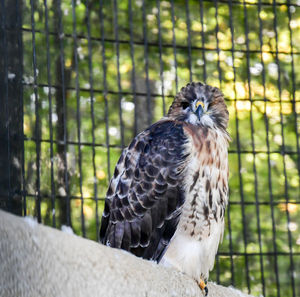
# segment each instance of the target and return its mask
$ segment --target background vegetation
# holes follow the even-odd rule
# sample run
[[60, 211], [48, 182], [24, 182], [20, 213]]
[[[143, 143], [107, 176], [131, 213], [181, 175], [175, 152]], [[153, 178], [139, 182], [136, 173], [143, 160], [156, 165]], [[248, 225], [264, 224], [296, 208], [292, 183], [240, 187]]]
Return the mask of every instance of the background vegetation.
[[26, 201], [26, 214], [36, 216], [45, 224], [59, 228], [63, 225], [70, 225], [76, 234], [97, 240], [103, 202], [110, 177], [123, 147], [127, 145], [135, 134], [165, 114], [175, 93], [190, 80], [201, 81], [221, 88], [226, 98], [230, 116], [229, 130], [233, 140], [230, 147], [230, 203], [227, 213], [226, 231], [211, 279], [225, 285], [233, 285], [256, 296], [300, 296], [300, 201], [299, 130], [300, 94], [299, 68], [300, 60], [300, 2], [295, 0], [199, 1], [154, 1], [132, 0], [125, 1], [39, 0], [34, 1], [24, 0], [23, 11], [25, 173]]

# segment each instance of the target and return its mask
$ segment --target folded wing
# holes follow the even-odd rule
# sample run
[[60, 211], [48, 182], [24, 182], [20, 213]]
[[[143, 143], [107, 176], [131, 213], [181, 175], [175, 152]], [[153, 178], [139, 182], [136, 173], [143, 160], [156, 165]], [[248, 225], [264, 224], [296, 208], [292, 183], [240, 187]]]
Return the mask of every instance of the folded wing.
[[183, 131], [182, 125], [172, 121], [164, 120], [155, 124], [137, 136], [123, 152], [118, 162], [106, 196], [105, 207], [102, 218], [100, 233], [100, 241], [104, 244], [129, 251], [140, 257], [153, 260], [159, 261], [175, 232], [181, 213], [181, 207], [184, 201], [184, 192], [182, 188], [182, 172], [184, 168], [186, 159], [185, 150], [186, 137]]

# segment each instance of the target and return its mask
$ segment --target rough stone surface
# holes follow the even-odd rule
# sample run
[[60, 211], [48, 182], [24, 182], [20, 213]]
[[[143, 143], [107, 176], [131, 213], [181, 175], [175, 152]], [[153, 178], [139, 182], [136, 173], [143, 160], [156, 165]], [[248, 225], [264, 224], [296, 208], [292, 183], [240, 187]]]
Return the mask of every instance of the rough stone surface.
[[[169, 296], [202, 297], [203, 295], [194, 281], [185, 275], [170, 268], [161, 267], [155, 263], [143, 260], [123, 251], [110, 248], [80, 237], [38, 224], [32, 218], [22, 218], [0, 211], [0, 297], [36, 297], [40, 296], [55, 297], [61, 296], [68, 297], [91, 296], [120, 297], [135, 296], [140, 297]], [[248, 296], [235, 289], [223, 287], [209, 282], [209, 297], [244, 297]]]

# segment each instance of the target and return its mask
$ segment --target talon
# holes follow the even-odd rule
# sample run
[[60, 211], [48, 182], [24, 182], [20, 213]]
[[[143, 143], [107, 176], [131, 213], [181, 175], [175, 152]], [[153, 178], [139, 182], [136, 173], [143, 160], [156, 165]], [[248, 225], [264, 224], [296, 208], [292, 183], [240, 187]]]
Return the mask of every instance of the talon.
[[200, 284], [198, 284], [201, 290], [204, 291], [204, 295], [207, 296], [208, 294], [208, 289], [206, 284], [201, 278], [199, 283]]
[[205, 293], [205, 296], [208, 296], [208, 289], [206, 285], [204, 289]]

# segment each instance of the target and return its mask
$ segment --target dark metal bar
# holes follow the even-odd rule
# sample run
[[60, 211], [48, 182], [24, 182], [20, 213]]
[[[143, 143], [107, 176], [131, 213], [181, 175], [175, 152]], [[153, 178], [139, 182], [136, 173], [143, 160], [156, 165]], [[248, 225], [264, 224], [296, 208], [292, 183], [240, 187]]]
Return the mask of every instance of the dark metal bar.
[[[195, 46], [191, 45], [191, 50], [210, 51], [216, 52], [218, 48], [210, 47], [203, 47]], [[147, 41], [147, 46], [150, 47], [159, 47], [159, 43], [151, 42]], [[181, 45], [177, 43], [176, 46], [179, 50], [180, 49], [188, 51], [188, 46], [182, 45]], [[173, 44], [171, 43], [162, 43], [162, 47], [165, 48], [173, 48]], [[133, 42], [134, 45], [139, 45], [143, 46], [145, 42], [144, 40], [139, 41], [135, 40]], [[119, 44], [130, 44], [130, 40], [126, 40], [120, 39], [118, 41]], [[106, 38], [105, 37], [104, 41], [110, 43], [116, 43], [116, 39]], [[80, 39], [87, 40], [87, 37], [84, 35], [78, 34], [77, 38]], [[289, 55], [292, 53], [285, 51], [280, 50], [282, 51], [278, 51], [278, 54], [282, 54]], [[91, 35], [91, 40], [101, 42], [101, 38], [93, 37]], [[221, 50], [225, 52], [230, 52], [233, 50], [230, 48], [222, 48]], [[242, 49], [235, 49], [235, 53], [236, 52], [246, 53], [246, 50]], [[45, 34], [45, 30], [40, 30], [36, 29], [35, 33]], [[259, 55], [259, 50], [249, 49], [250, 54], [251, 53], [258, 53]], [[22, 31], [27, 32], [31, 32], [31, 28], [22, 28]], [[73, 38], [71, 34], [65, 33], [64, 36], [66, 38]], [[266, 53], [275, 54], [276, 52], [272, 50], [267, 50], [269, 51], [263, 51]], [[300, 50], [299, 52], [294, 51], [293, 55], [300, 55]], [[54, 32], [49, 32], [50, 35], [56, 35], [56, 33]], [[7, 28], [5, 29], [9, 31]]]
[[36, 213], [38, 222], [41, 223], [41, 208], [40, 185], [40, 159], [41, 145], [40, 141], [41, 135], [41, 126], [39, 110], [40, 108], [40, 104], [38, 96], [37, 85], [37, 68], [36, 55], [35, 32], [34, 7], [33, 0], [30, 1], [31, 11], [31, 19], [32, 33], [33, 65], [33, 69], [34, 83], [33, 88], [35, 100], [35, 128], [36, 150], [36, 190], [37, 194], [36, 207]]
[[[222, 71], [220, 65], [220, 52], [218, 34], [219, 30], [218, 19], [218, 4], [216, 0], [214, 0], [213, 3], [214, 3], [215, 11], [215, 17], [216, 21], [215, 32], [216, 41], [217, 51], [217, 63], [218, 75], [220, 89], [222, 86]], [[216, 265], [217, 279], [217, 283], [220, 283], [220, 268], [219, 257], [217, 253], [216, 260]]]
[[46, 43], [47, 66], [47, 68], [48, 100], [49, 104], [49, 123], [50, 145], [50, 168], [51, 190], [51, 197], [52, 219], [52, 226], [56, 228], [56, 223], [55, 202], [55, 194], [54, 171], [54, 164], [53, 137], [53, 133], [52, 112], [53, 112], [52, 107], [52, 80], [50, 68], [51, 66], [50, 54], [49, 31], [48, 19], [49, 17], [47, 0], [44, 0], [45, 16], [45, 21]]
[[88, 42], [89, 64], [89, 82], [91, 90], [90, 94], [91, 108], [92, 130], [92, 151], [93, 175], [94, 193], [94, 197], [96, 197], [96, 229], [97, 235], [100, 225], [99, 226], [98, 211], [97, 190], [96, 164], [95, 161], [96, 152], [95, 154], [95, 120], [94, 107], [94, 103], [95, 97], [94, 99], [93, 84], [94, 86], [93, 78], [92, 57], [92, 48], [90, 36], [91, 36], [90, 27], [91, 27], [90, 22], [89, 1], [87, 1], [86, 4], [86, 15], [88, 34]]
[[[281, 101], [279, 100], [273, 100], [265, 98], [258, 98], [256, 99], [252, 99], [252, 102], [264, 102], [266, 101], [272, 103], [278, 103]], [[34, 85], [33, 83], [23, 81], [22, 84], [26, 87], [30, 87]], [[115, 91], [110, 90], [106, 90], [107, 94], [119, 95], [118, 94], [120, 93]], [[98, 93], [102, 94], [104, 91], [104, 89], [95, 89], [94, 87], [93, 91], [94, 93]], [[122, 91], [120, 94], [125, 95], [129, 95], [134, 96], [133, 92]], [[90, 88], [85, 88], [81, 87], [80, 86], [79, 91], [86, 92], [90, 92]], [[150, 93], [149, 96], [152, 97], [160, 97], [163, 95], [156, 93]], [[141, 92], [136, 92], [135, 95], [138, 96], [147, 96], [147, 93]], [[70, 90], [76, 91], [76, 87], [66, 86], [65, 89], [69, 91]], [[172, 95], [164, 94], [165, 98], [174, 98], [175, 96], [176, 95], [170, 94]], [[48, 87], [48, 84], [38, 83], [37, 86], [40, 87]], [[238, 101], [250, 101], [250, 99], [248, 98], [242, 98], [238, 99], [235, 99]], [[51, 88], [57, 89], [62, 88], [60, 87], [62, 86], [53, 84]], [[225, 97], [224, 99], [229, 102], [234, 101], [236, 100], [234, 99], [233, 99]], [[295, 100], [295, 104], [300, 102], [300, 100]], [[290, 102], [285, 101], [288, 103]]]
[[[241, 198], [241, 202], [242, 218], [243, 228], [242, 226], [243, 232], [244, 249], [246, 252], [247, 242], [246, 224], [245, 219], [245, 203], [243, 187], [243, 178], [241, 172], [242, 165], [241, 162], [241, 149], [240, 142], [239, 121], [237, 111], [237, 94], [236, 81], [237, 77], [236, 74], [236, 70], [234, 64], [235, 57], [234, 52], [235, 45], [234, 40], [234, 30], [233, 26], [232, 5], [232, 0], [229, 0], [230, 21], [231, 41], [233, 50], [232, 53], [232, 66], [234, 74], [234, 96], [235, 112], [236, 138], [238, 158], [238, 163], [239, 187]], [[245, 258], [246, 274], [246, 278], [248, 289], [249, 291], [249, 287], [248, 262], [248, 257], [246, 253]]]
[[[231, 281], [231, 285], [233, 286], [235, 285], [234, 270], [233, 253], [233, 247], [232, 236], [231, 219], [230, 213], [231, 211], [230, 204], [229, 204], [226, 210], [227, 211], [228, 225], [229, 241], [229, 245], [230, 263]], [[219, 251], [218, 254], [220, 255]]]
[[185, 0], [186, 16], [187, 29], [188, 35], [188, 66], [190, 77], [190, 82], [194, 81], [193, 80], [192, 65], [192, 55], [191, 42], [191, 38], [190, 21], [189, 3], [189, 0]]
[[[281, 154], [282, 156], [282, 151], [280, 150], [269, 151], [257, 150], [253, 154]], [[238, 153], [245, 154], [253, 153], [253, 152], [252, 150], [247, 150], [241, 149], [240, 151], [236, 150], [229, 149], [228, 152], [230, 154], [234, 154]], [[121, 145], [111, 144], [107, 145], [102, 143], [95, 143], [94, 145], [98, 147], [102, 147], [119, 148], [121, 149], [122, 147]], [[73, 145], [77, 145], [79, 144], [85, 146], [91, 146], [92, 144], [88, 142], [81, 142], [79, 143], [75, 141], [68, 141], [65, 143]], [[285, 151], [285, 155], [298, 155], [297, 151]], [[24, 141], [34, 141], [35, 143], [36, 139], [33, 137], [24, 137]], [[63, 141], [57, 140], [53, 140], [54, 143], [59, 144], [63, 144]], [[48, 142], [48, 143], [52, 140], [46, 139], [40, 139], [40, 142]]]
[[73, 61], [75, 73], [75, 78], [76, 100], [76, 111], [77, 133], [78, 144], [77, 142], [78, 157], [79, 181], [80, 198], [81, 202], [81, 221], [82, 233], [85, 238], [85, 222], [83, 209], [84, 205], [83, 193], [82, 184], [82, 157], [81, 144], [80, 146], [81, 140], [81, 131], [80, 133], [81, 125], [80, 100], [79, 82], [78, 63], [78, 51], [77, 53], [78, 48], [77, 31], [76, 8], [76, 4], [75, 0], [72, 0], [72, 20], [74, 44], [73, 55]]
[[[262, 252], [261, 229], [260, 220], [260, 213], [258, 201], [258, 185], [257, 174], [256, 163], [255, 146], [254, 135], [255, 133], [253, 119], [253, 108], [251, 82], [250, 66], [249, 47], [249, 37], [248, 18], [246, 2], [244, 1], [244, 17], [245, 35], [246, 45], [247, 53], [246, 51], [247, 73], [247, 83], [249, 92], [250, 106], [250, 116], [251, 138], [251, 143], [253, 158], [253, 162], [254, 184], [255, 197], [256, 207], [256, 212], [258, 235], [259, 250], [261, 254]], [[260, 262], [261, 280], [262, 286], [263, 296], [265, 296], [265, 284], [264, 273], [263, 258], [260, 254]], [[247, 271], [249, 280], [248, 288], [250, 294], [251, 291], [249, 273]]]
[[207, 79], [206, 66], [205, 48], [205, 42], [204, 25], [204, 17], [203, 0], [199, 0], [200, 6], [200, 14], [201, 28], [202, 28], [201, 32], [201, 36], [202, 48], [201, 53], [202, 51], [203, 67], [203, 80], [205, 84]]
[[26, 208], [26, 197], [22, 205], [22, 198], [24, 198], [24, 165], [23, 122], [23, 89], [22, 84], [23, 66], [23, 59], [22, 32], [21, 28], [22, 26], [22, 2], [18, 0], [7, 1], [1, 0], [0, 3], [0, 144], [0, 208], [14, 213], [18, 215], [22, 215], [23, 207]]
[[[245, 256], [246, 253], [249, 256], [261, 256], [259, 255], [266, 256], [276, 256], [274, 255], [283, 256], [287, 256], [290, 254], [287, 252], [276, 252], [278, 253], [272, 252], [261, 252], [263, 253], [257, 252], [249, 252], [245, 253], [241, 252], [233, 252], [233, 255], [238, 256]], [[222, 256], [230, 256], [230, 253], [222, 252], [219, 254]], [[300, 255], [300, 252], [294, 252], [294, 255]]]
[[[285, 140], [284, 129], [282, 109], [281, 94], [282, 94], [281, 81], [281, 70], [278, 53], [278, 38], [277, 25], [277, 21], [276, 0], [273, 0], [273, 8], [274, 20], [273, 24], [275, 33], [275, 43], [276, 53], [275, 57], [276, 63], [278, 67], [278, 73], [277, 86], [279, 94], [280, 104], [280, 119], [281, 131], [282, 143], [282, 147], [283, 153], [285, 150]], [[294, 270], [293, 250], [292, 245], [292, 235], [289, 226], [290, 221], [290, 217], [288, 208], [286, 208], [287, 224], [288, 239], [290, 264], [290, 274], [291, 282], [293, 297], [297, 296], [296, 295], [295, 289]], [[283, 162], [284, 186], [285, 198], [287, 202], [289, 202], [288, 183], [286, 168], [286, 158], [285, 153], [283, 156]]]
[[118, 8], [116, 0], [114, 0], [113, 3], [113, 11], [114, 29], [116, 44], [116, 52], [117, 72], [117, 81], [118, 87], [119, 107], [119, 117], [121, 136], [121, 146], [125, 148], [124, 137], [124, 127], [122, 113], [122, 98], [121, 94], [122, 90], [121, 84], [120, 65], [120, 54], [119, 43], [119, 39], [118, 14]]
[[23, 65], [22, 26], [22, 2], [18, 0], [10, 1], [0, 1], [0, 144], [0, 172], [2, 173], [0, 177], [0, 208], [11, 212], [18, 215], [22, 215], [23, 209], [26, 205], [26, 199], [24, 195], [24, 159], [23, 126], [23, 89], [22, 85]]
[[174, 4], [174, 0], [171, 0], [171, 9], [172, 27], [172, 41], [173, 51], [174, 59], [175, 77], [175, 86], [176, 94], [178, 91], [178, 81], [177, 64], [177, 53], [176, 46], [177, 48], [176, 42], [175, 25], [175, 21]]
[[[290, 38], [291, 56], [291, 64], [292, 74], [291, 78], [292, 80], [292, 99], [294, 118], [295, 132], [296, 140], [296, 144], [298, 155], [297, 162], [298, 174], [298, 178], [299, 191], [300, 189], [300, 146], [299, 142], [298, 121], [298, 116], [296, 108], [296, 81], [297, 79], [295, 69], [294, 53], [293, 34], [293, 32], [291, 26], [291, 19], [292, 21], [291, 13], [290, 9], [287, 9], [288, 19], [288, 26]], [[287, 0], [287, 4], [289, 8], [290, 6], [290, 0]]]
[[[274, 201], [272, 186], [272, 180], [271, 163], [270, 154], [269, 131], [269, 121], [266, 110], [267, 108], [267, 99], [264, 106], [264, 118], [266, 129], [266, 143], [267, 147], [268, 167], [268, 179], [269, 191], [270, 205], [272, 225], [272, 241], [274, 252], [274, 266], [276, 282], [277, 296], [278, 297], [280, 296], [280, 287], [279, 281], [278, 262], [277, 254], [276, 235], [276, 228], [274, 214], [274, 210], [272, 206]], [[258, 7], [259, 30], [260, 50], [260, 55], [262, 67], [262, 83], [263, 87], [264, 97], [266, 97], [266, 89], [265, 85], [266, 81], [265, 75], [266, 77], [265, 65], [263, 57], [263, 53], [262, 49], [263, 45], [262, 30], [263, 26], [262, 21], [260, 14], [262, 9], [261, 4], [261, 0], [259, 0]]]
[[[241, 1], [232, 0], [232, 4], [237, 5], [243, 6], [243, 2]], [[272, 3], [268, 2], [261, 2], [261, 5], [266, 6], [272, 6]], [[247, 2], [247, 5], [253, 6], [257, 6], [257, 3], [255, 2], [249, 2], [251, 1]], [[283, 6], [287, 5], [286, 3], [282, 3], [278, 2], [280, 3], [275, 3], [276, 6]], [[217, 0], [221, 3], [223, 3], [227, 4], [228, 2], [228, 0]], [[295, 4], [297, 3], [293, 4], [289, 4], [289, 6], [293, 5], [295, 6], [299, 6], [299, 4]], [[204, 0], [202, 1], [208, 2], [212, 1], [210, 0]]]
[[[24, 114], [23, 91], [23, 87], [22, 83], [23, 75], [23, 48], [22, 25], [22, 19], [23, 1], [17, 0], [15, 7], [17, 15], [16, 20], [17, 27], [18, 43], [18, 52], [17, 57], [20, 57], [21, 62], [17, 64], [19, 67], [17, 71], [19, 75], [17, 76], [18, 80], [17, 79], [18, 84], [16, 89], [19, 93], [18, 102], [19, 100], [19, 105], [18, 115], [22, 117], [21, 121], [20, 130], [20, 137], [17, 143], [19, 150], [23, 152], [21, 153], [22, 173], [22, 184], [21, 188], [23, 203], [23, 215], [26, 216], [27, 214], [27, 204], [25, 184], [25, 162], [24, 137]], [[16, 206], [15, 209], [19, 209]]]
[[215, 33], [216, 39], [217, 57], [218, 57], [217, 62], [218, 75], [220, 86], [221, 88], [222, 86], [222, 70], [220, 64], [220, 53], [219, 42], [218, 35], [219, 31], [218, 14], [218, 4], [217, 0], [213, 0], [215, 8], [215, 16], [216, 22]]
[[156, 4], [158, 12], [157, 11], [158, 28], [159, 46], [159, 56], [160, 72], [161, 90], [162, 101], [163, 105], [163, 116], [167, 115], [166, 114], [166, 110], [164, 92], [164, 80], [163, 69], [162, 50], [162, 41], [161, 30], [160, 11], [160, 0], [156, 0]]
[[132, 68], [131, 81], [133, 96], [133, 100], [135, 108], [134, 109], [134, 135], [137, 135], [138, 131], [137, 130], [137, 105], [136, 86], [136, 73], [135, 66], [134, 53], [133, 32], [133, 28], [132, 9], [132, 0], [129, 0], [128, 7], [129, 20], [130, 36], [130, 55], [132, 63]]
[[1, 63], [0, 72], [1, 77], [0, 84], [1, 95], [0, 100], [2, 109], [0, 109], [1, 113], [0, 121], [1, 125], [1, 130], [0, 128], [2, 146], [0, 146], [0, 156], [4, 157], [0, 164], [1, 172], [7, 172], [7, 175], [1, 178], [1, 201], [0, 207], [5, 210], [13, 211], [13, 206], [11, 196], [11, 168], [9, 162], [11, 158], [10, 139], [10, 129], [11, 123], [9, 115], [9, 101], [8, 78], [8, 57], [7, 50], [9, 43], [6, 31], [5, 29], [6, 25], [5, 5], [4, 0], [0, 2], [1, 7], [0, 14], [1, 19], [0, 50]]
[[105, 50], [105, 40], [103, 16], [103, 0], [99, 0], [100, 8], [99, 7], [100, 26], [101, 36], [101, 40], [102, 52], [101, 50], [102, 58], [103, 79], [103, 94], [105, 105], [105, 126], [106, 142], [105, 146], [107, 149], [107, 165], [108, 177], [109, 181], [111, 179], [110, 160], [110, 151], [109, 130], [109, 124], [108, 117], [109, 113], [107, 96], [108, 92], [106, 75], [107, 75], [106, 55]]
[[66, 193], [66, 205], [65, 207], [66, 213], [62, 214], [63, 218], [62, 222], [71, 227], [71, 213], [70, 202], [69, 195], [70, 197], [69, 188], [68, 163], [67, 162], [67, 111], [66, 94], [65, 75], [64, 46], [63, 41], [64, 35], [62, 17], [61, 4], [61, 0], [57, 0], [58, 23], [58, 29], [57, 36], [59, 43], [59, 56], [60, 76], [62, 86], [61, 90], [62, 108], [63, 113], [62, 117], [63, 129], [63, 158], [59, 160], [63, 163], [64, 185]]
[[[267, 201], [259, 202], [259, 205], [270, 206], [270, 205], [274, 206], [283, 205], [285, 206], [288, 205], [285, 200], [278, 200], [273, 202]], [[244, 205], [251, 206], [255, 206], [257, 202], [253, 201], [246, 201], [245, 200]], [[241, 205], [242, 201], [229, 201], [229, 205]], [[49, 195], [45, 193], [41, 193], [41, 198], [51, 199], [51, 195]], [[70, 195], [70, 199], [75, 199], [80, 200], [81, 198], [80, 196], [76, 195]], [[37, 194], [29, 192], [25, 194], [29, 197], [36, 197], [36, 195]], [[57, 193], [56, 198], [59, 199], [66, 199], [66, 196], [63, 196]], [[289, 203], [297, 205], [300, 205], [300, 201], [290, 201]], [[92, 196], [88, 197], [83, 198], [89, 200], [94, 200], [96, 199]], [[106, 198], [104, 197], [98, 197], [98, 200], [103, 200]], [[289, 252], [285, 252], [286, 255], [289, 255]], [[281, 198], [281, 196], [279, 197], [277, 198]], [[276, 252], [271, 252], [274, 253]]]
[[143, 40], [144, 38], [143, 44], [144, 48], [145, 64], [146, 85], [147, 93], [147, 111], [148, 111], [147, 115], [148, 125], [150, 125], [152, 120], [151, 117], [151, 104], [150, 95], [151, 93], [149, 79], [149, 62], [148, 51], [149, 53], [148, 44], [149, 46], [147, 35], [147, 29], [146, 10], [146, 5], [145, 0], [143, 0], [142, 3], [142, 7], [143, 27]]

